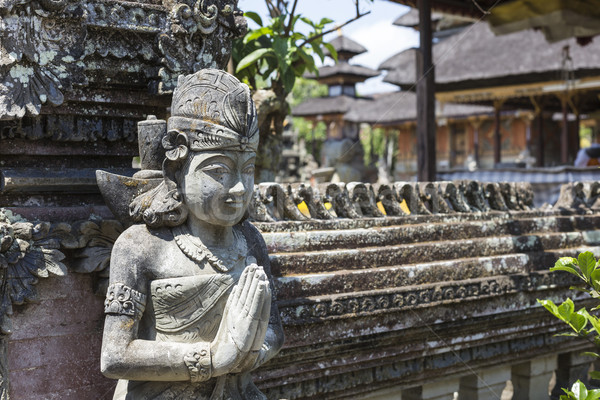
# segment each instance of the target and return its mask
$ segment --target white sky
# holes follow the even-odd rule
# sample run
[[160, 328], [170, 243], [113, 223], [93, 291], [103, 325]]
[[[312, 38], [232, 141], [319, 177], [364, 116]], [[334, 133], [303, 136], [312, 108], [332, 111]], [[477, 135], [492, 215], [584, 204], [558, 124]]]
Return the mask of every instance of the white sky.
[[[375, 69], [387, 58], [405, 49], [418, 46], [419, 39], [417, 32], [409, 28], [404, 28], [392, 25], [393, 21], [401, 15], [407, 12], [410, 8], [384, 0], [360, 0], [361, 11], [371, 10], [370, 14], [350, 24], [343, 28], [343, 34], [365, 47], [369, 51], [352, 59], [351, 63], [361, 65]], [[334, 20], [336, 24], [340, 24], [355, 16], [355, 7], [354, 0], [298, 0], [297, 12], [314, 20], [319, 20], [324, 17]], [[399, 90], [396, 86], [384, 83], [381, 76], [376, 78], [372, 78], [361, 84], [357, 85], [357, 90], [361, 95]], [[239, 0], [238, 7], [244, 11], [255, 11], [262, 17], [264, 21], [268, 19], [264, 0]], [[333, 40], [338, 33], [331, 33], [325, 40]]]

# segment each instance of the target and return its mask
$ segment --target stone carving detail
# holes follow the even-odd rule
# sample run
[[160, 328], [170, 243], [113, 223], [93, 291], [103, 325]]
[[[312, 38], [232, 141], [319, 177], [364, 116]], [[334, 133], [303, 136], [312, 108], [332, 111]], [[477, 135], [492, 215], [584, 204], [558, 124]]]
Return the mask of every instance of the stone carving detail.
[[[194, 74], [179, 77], [171, 108], [171, 115], [161, 135], [159, 123], [151, 136], [160, 139], [165, 150], [161, 181], [155, 186], [142, 185], [133, 200], [115, 193], [123, 180], [141, 179], [116, 176], [111, 179], [99, 179], [98, 183], [111, 209], [120, 210], [124, 207], [110, 203], [128, 203], [132, 220], [145, 223], [130, 226], [116, 241], [111, 255], [110, 282], [106, 303], [107, 314], [103, 336], [102, 371], [107, 377], [119, 379], [114, 399], [137, 398], [151, 399], [190, 398], [221, 400], [232, 398], [266, 399], [251, 381], [250, 372], [274, 356], [283, 345], [283, 334], [277, 306], [272, 298], [270, 264], [263, 239], [255, 228], [243, 220], [253, 195], [254, 183], [254, 163], [258, 140], [256, 113], [249, 88], [227, 73], [219, 70], [204, 69]], [[181, 18], [194, 18], [194, 24], [183, 28], [206, 34], [217, 28], [218, 8], [199, 0], [194, 8], [180, 6]], [[301, 215], [290, 187], [263, 186], [263, 196], [284, 202], [282, 215], [298, 219]], [[156, 151], [155, 147], [142, 145], [146, 152]], [[158, 158], [144, 156], [144, 161]]]
[[89, 220], [77, 224], [75, 229], [79, 234], [82, 242], [81, 249], [77, 251], [74, 257], [73, 270], [79, 273], [87, 273], [98, 272], [100, 277], [108, 277], [110, 261], [110, 256], [114, 243], [123, 230], [122, 224], [115, 220]]
[[11, 333], [12, 327], [10, 319], [13, 304], [19, 305], [37, 300], [35, 285], [39, 278], [46, 278], [53, 275], [62, 276], [66, 274], [66, 267], [62, 262], [64, 255], [59, 249], [61, 244], [61, 237], [70, 230], [70, 226], [63, 224], [52, 225], [48, 223], [42, 223], [34, 224], [8, 215], [0, 210], [0, 272], [2, 279], [6, 284], [3, 288], [0, 308], [0, 332], [5, 335]]
[[560, 209], [570, 210], [574, 210], [579, 213], [589, 214], [592, 213], [592, 209], [600, 208], [600, 182], [575, 182], [571, 183], [565, 184], [561, 187], [559, 198], [555, 204], [553, 209], [562, 210]]
[[124, 315], [133, 316], [140, 319], [143, 313], [146, 301], [146, 296], [138, 291], [122, 283], [113, 283], [108, 288], [104, 305], [106, 314]]
[[[237, 0], [172, 0], [160, 2], [133, 1], [129, 2], [92, 0], [87, 2], [71, 0], [7, 0], [0, 3], [0, 105], [0, 118], [4, 120], [18, 120], [26, 116], [38, 116], [43, 105], [59, 106], [65, 102], [65, 94], [76, 88], [86, 88], [90, 80], [100, 84], [105, 82], [119, 86], [130, 84], [126, 77], [135, 75], [142, 87], [147, 85], [151, 94], [172, 92], [179, 75], [211, 67], [225, 69], [231, 52], [232, 38], [243, 35], [246, 30], [246, 21], [237, 6]], [[29, 127], [20, 128], [26, 132], [20, 136], [34, 139], [44, 136], [43, 132], [33, 133]], [[113, 58], [127, 60], [127, 64], [123, 71], [114, 71], [118, 67]], [[104, 95], [93, 93], [95, 97], [81, 100], [102, 103], [107, 99], [97, 100]], [[2, 137], [12, 137], [14, 133], [1, 132]], [[112, 74], [124, 73], [113, 78]]]
[[384, 217], [384, 214], [378, 209], [375, 198], [374, 192], [370, 184], [366, 184], [357, 182], [352, 182], [347, 185], [348, 192], [358, 214], [369, 217]]
[[[160, 71], [161, 83], [159, 87], [159, 93], [169, 93], [174, 89], [178, 75], [198, 71], [203, 68], [216, 68], [225, 69], [231, 50], [231, 38], [245, 34], [247, 25], [241, 11], [237, 10], [237, 0], [180, 0], [173, 3], [168, 15], [167, 32], [159, 35], [159, 48], [163, 56], [162, 62], [164, 66]], [[211, 40], [205, 40], [210, 34]]]
[[63, 92], [72, 88], [73, 84], [82, 84], [86, 82], [80, 62], [83, 56], [86, 31], [82, 24], [87, 14], [80, 2], [68, 0], [3, 1], [0, 5], [0, 73], [2, 84], [0, 88], [0, 114], [5, 119], [22, 118], [25, 114], [38, 115], [42, 104], [61, 105], [64, 99]]
[[401, 288], [383, 293], [366, 292], [359, 295], [355, 294], [332, 296], [328, 299], [321, 298], [317, 303], [304, 300], [295, 300], [280, 305], [282, 321], [286, 324], [301, 324], [315, 322], [333, 318], [350, 317], [384, 311], [395, 311], [410, 308], [425, 306], [434, 306], [442, 302], [503, 295], [518, 292], [535, 290], [539, 287], [556, 286], [566, 286], [576, 283], [576, 279], [546, 272], [536, 272], [528, 275], [516, 275], [498, 276], [464, 281], [448, 282], [417, 287]]
[[[421, 215], [499, 211], [524, 211], [533, 209], [533, 192], [531, 185], [520, 183], [481, 183], [474, 181], [458, 181], [454, 182], [424, 182], [420, 183], [398, 182], [391, 185], [380, 185], [375, 194], [375, 189], [369, 184], [354, 182], [348, 184], [340, 183], [325, 183], [313, 188], [303, 184], [284, 185], [276, 183], [261, 183], [255, 191], [249, 210], [250, 219], [259, 222], [269, 222], [283, 220], [304, 221], [310, 218], [300, 212], [297, 205], [304, 201], [308, 207], [311, 219], [325, 220], [335, 218], [377, 218], [403, 216], [407, 215], [400, 205], [403, 201], [411, 215]], [[600, 190], [600, 185], [587, 189], [588, 194], [595, 190], [592, 200], [582, 200], [581, 204], [598, 201]]]

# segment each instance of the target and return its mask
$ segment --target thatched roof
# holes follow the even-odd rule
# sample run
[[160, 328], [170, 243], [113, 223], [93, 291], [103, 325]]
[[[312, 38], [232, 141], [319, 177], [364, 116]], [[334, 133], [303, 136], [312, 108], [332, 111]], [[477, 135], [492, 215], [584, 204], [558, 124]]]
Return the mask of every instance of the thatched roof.
[[[411, 121], [415, 121], [417, 117], [416, 102], [416, 93], [408, 91], [400, 91], [376, 95], [371, 99], [359, 99], [350, 109], [345, 115], [343, 119], [353, 122], [367, 122], [365, 123], [388, 125]], [[494, 111], [492, 107], [448, 103], [443, 105], [436, 103], [436, 118], [464, 118], [475, 115], [482, 115], [493, 114]]]
[[[584, 47], [578, 45], [573, 39], [551, 44], [547, 43], [542, 33], [531, 30], [500, 36], [495, 36], [484, 21], [472, 25], [459, 34], [453, 36], [433, 46], [433, 56], [435, 68], [436, 91], [447, 91], [525, 83], [561, 80], [562, 68], [562, 53], [564, 45], [569, 45], [575, 78], [600, 75], [600, 39]], [[386, 76], [385, 81], [404, 88], [412, 86], [415, 81], [415, 65], [414, 50], [406, 50], [385, 61], [382, 65], [389, 69], [393, 58], [397, 67]]]
[[324, 97], [308, 99], [292, 109], [292, 115], [306, 117], [330, 114], [345, 114], [358, 100], [357, 98], [344, 95], [340, 96], [330, 97]]
[[[379, 66], [378, 70], [389, 70], [390, 72], [397, 69], [404, 70], [408, 68], [416, 68], [415, 61], [416, 61], [417, 53], [420, 50], [413, 47], [414, 48], [407, 49], [395, 54], [383, 62]], [[414, 79], [414, 72], [417, 71], [413, 71], [413, 81]], [[398, 83], [393, 82], [394, 84]]]
[[[482, 10], [489, 10], [502, 3], [513, 0], [479, 0], [475, 1], [471, 0], [432, 0], [431, 3], [432, 10], [445, 13], [474, 18], [480, 18], [484, 16]], [[390, 0], [390, 1], [416, 8], [419, 0]]]
[[[419, 10], [415, 8], [411, 8], [410, 10], [396, 19], [393, 23], [393, 25], [414, 28], [418, 26], [419, 22]], [[431, 19], [434, 23], [442, 19], [443, 15], [436, 12], [431, 12]]]
[[[339, 36], [329, 42], [334, 48], [338, 54], [339, 59], [348, 59], [359, 54], [366, 53], [367, 49], [358, 43], [347, 37], [343, 35], [339, 35]], [[326, 50], [324, 55], [330, 55], [328, 50]]]
[[319, 74], [318, 78], [314, 73], [305, 74], [305, 77], [309, 79], [316, 79], [320, 81], [327, 80], [327, 78], [336, 77], [345, 78], [353, 83], [356, 82], [361, 82], [371, 77], [378, 76], [380, 72], [369, 68], [357, 65], [351, 65], [344, 61], [332, 66], [324, 66], [319, 69]]

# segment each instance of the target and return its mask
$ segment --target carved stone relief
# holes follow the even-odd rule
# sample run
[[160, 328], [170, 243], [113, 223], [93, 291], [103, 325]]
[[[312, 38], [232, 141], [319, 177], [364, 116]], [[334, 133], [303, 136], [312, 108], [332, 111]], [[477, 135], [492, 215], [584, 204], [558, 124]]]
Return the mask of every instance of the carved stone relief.
[[70, 90], [74, 84], [85, 84], [86, 80], [84, 76], [81, 61], [84, 54], [84, 46], [86, 31], [82, 24], [86, 17], [86, 11], [80, 2], [64, 0], [13, 0], [0, 3], [0, 66], [0, 119], [22, 118], [25, 114], [38, 115], [42, 104], [59, 105], [63, 103], [65, 90]]
[[[246, 22], [235, 0], [165, 0], [160, 4], [138, 1], [122, 1], [106, 2], [98, 0], [86, 2], [70, 0], [5, 0], [0, 6], [0, 120], [19, 120], [26, 116], [38, 116], [43, 105], [58, 106], [71, 100], [92, 102], [103, 108], [107, 99], [118, 95], [114, 88], [129, 84], [130, 77], [135, 77], [148, 94], [171, 93], [180, 74], [188, 74], [203, 68], [225, 68], [231, 52], [232, 38], [245, 34]], [[107, 86], [105, 91], [86, 99], [80, 94], [73, 96], [73, 88], [86, 88], [92, 79], [95, 85]], [[121, 67], [113, 60], [128, 60]], [[27, 132], [27, 138], [40, 138], [32, 134]]]

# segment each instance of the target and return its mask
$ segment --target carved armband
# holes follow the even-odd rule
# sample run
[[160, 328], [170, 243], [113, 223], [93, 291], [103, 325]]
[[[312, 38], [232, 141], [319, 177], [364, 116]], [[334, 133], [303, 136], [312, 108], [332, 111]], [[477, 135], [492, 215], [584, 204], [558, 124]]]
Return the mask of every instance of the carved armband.
[[135, 317], [140, 319], [144, 311], [146, 302], [146, 295], [122, 283], [113, 283], [108, 287], [106, 299], [104, 304], [106, 314], [121, 315], [126, 315]]
[[210, 344], [201, 342], [195, 350], [188, 353], [184, 356], [184, 361], [190, 374], [191, 382], [200, 382], [209, 380], [212, 374], [211, 369], [212, 365], [211, 360]]

